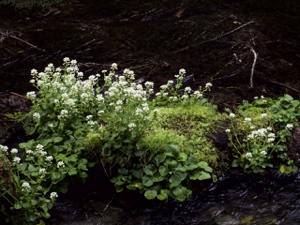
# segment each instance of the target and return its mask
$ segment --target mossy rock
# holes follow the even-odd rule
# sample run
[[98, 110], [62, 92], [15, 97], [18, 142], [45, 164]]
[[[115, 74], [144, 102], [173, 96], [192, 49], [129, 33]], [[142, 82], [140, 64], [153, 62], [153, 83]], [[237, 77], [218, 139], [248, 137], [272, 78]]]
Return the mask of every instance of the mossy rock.
[[181, 105], [170, 108], [159, 108], [160, 111], [156, 120], [146, 136], [142, 142], [144, 148], [155, 152], [164, 151], [170, 143], [179, 147], [179, 148], [190, 156], [197, 158], [199, 160], [208, 162], [213, 167], [217, 166], [217, 161], [218, 155], [217, 150], [213, 144], [213, 133], [221, 120], [221, 116], [217, 112], [215, 106], [210, 104], [204, 105], [194, 103], [196, 104], [183, 106]]

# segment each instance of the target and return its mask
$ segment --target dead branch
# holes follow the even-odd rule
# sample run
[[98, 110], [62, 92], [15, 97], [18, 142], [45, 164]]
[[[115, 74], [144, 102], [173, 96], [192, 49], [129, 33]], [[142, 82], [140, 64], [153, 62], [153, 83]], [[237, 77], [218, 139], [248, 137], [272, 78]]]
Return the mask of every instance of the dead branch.
[[250, 24], [254, 23], [254, 20], [250, 21], [230, 31], [223, 34], [221, 34], [211, 39], [194, 44], [195, 45], [188, 46], [184, 48], [178, 50], [172, 53], [179, 53], [187, 50], [191, 48], [196, 47], [205, 43], [212, 42], [217, 40], [223, 37], [231, 34], [241, 29], [246, 26], [250, 25]]
[[6, 33], [4, 33], [0, 31], [0, 33], [4, 36], [8, 36], [14, 39], [24, 43], [28, 45], [33, 48], [37, 49], [37, 50], [45, 52], [43, 51], [46, 51], [42, 49], [37, 47], [37, 46], [34, 45], [22, 39], [17, 37], [14, 35]]
[[266, 81], [272, 83], [279, 85], [293, 91], [297, 93], [300, 93], [300, 91], [299, 90], [294, 88], [290, 86], [279, 82], [274, 80], [267, 79], [265, 78]]
[[250, 81], [250, 88], [253, 88], [253, 79], [254, 71], [257, 59], [258, 54], [257, 54], [253, 48], [252, 48], [249, 50], [253, 53], [254, 57], [254, 58], [251, 70]]

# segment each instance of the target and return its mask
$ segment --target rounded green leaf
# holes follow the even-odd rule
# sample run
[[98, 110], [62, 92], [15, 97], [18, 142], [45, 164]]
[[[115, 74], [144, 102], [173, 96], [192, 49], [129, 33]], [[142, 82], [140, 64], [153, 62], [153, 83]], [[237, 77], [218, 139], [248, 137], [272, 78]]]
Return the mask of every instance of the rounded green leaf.
[[169, 171], [167, 167], [165, 166], [160, 166], [159, 169], [159, 173], [161, 176], [165, 176], [168, 175]]
[[188, 155], [186, 153], [182, 152], [181, 152], [178, 154], [177, 161], [185, 162], [188, 158]]
[[160, 164], [165, 161], [165, 160], [167, 156], [164, 154], [159, 154], [155, 156], [154, 159], [157, 164]]
[[152, 177], [148, 176], [144, 176], [142, 179], [142, 182], [144, 186], [148, 187], [152, 186], [154, 182], [153, 183]]
[[144, 194], [145, 197], [149, 200], [150, 200], [154, 199], [157, 195], [157, 191], [155, 190], [147, 190]]
[[153, 175], [157, 172], [157, 168], [154, 164], [150, 164], [144, 167], [144, 172], [148, 175], [152, 176]]

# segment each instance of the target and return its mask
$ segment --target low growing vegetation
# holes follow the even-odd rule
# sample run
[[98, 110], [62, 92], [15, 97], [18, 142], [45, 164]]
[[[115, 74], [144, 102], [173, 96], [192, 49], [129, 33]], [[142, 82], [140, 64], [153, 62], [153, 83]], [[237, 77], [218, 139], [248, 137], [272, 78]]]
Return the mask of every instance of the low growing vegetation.
[[19, 148], [10, 149], [6, 146], [0, 146], [0, 173], [2, 177], [0, 189], [1, 210], [10, 222], [17, 224], [44, 224], [43, 220], [50, 217], [49, 211], [61, 193], [67, 192], [69, 185], [75, 182], [83, 182], [87, 179], [89, 168], [101, 163], [104, 170], [114, 184], [117, 193], [125, 189], [141, 191], [148, 200], [156, 198], [163, 201], [173, 198], [179, 201], [185, 201], [191, 196], [193, 181], [216, 180], [218, 165], [218, 150], [213, 143], [213, 134], [227, 121], [228, 126], [224, 128], [228, 134], [233, 161], [227, 163], [241, 168], [248, 173], [259, 173], [266, 172], [268, 168], [275, 168], [284, 173], [296, 170], [287, 153], [288, 149], [286, 143], [298, 121], [300, 115], [299, 102], [286, 95], [279, 99], [259, 98], [252, 103], [246, 102], [233, 111], [228, 110], [228, 115], [219, 113], [216, 106], [203, 97], [205, 92], [213, 86], [209, 83], [195, 91], [183, 85], [185, 70], [181, 69], [174, 79], [161, 86], [159, 93], [154, 93], [154, 83], [148, 81], [143, 84], [135, 83], [134, 72], [126, 68], [120, 75], [116, 63], [112, 64], [110, 71], [103, 70], [100, 74], [92, 75], [85, 79], [83, 73], [79, 71], [76, 60], [65, 58], [63, 66], [55, 68], [53, 64], [49, 64], [42, 73], [33, 69], [31, 82], [38, 92], [28, 92], [26, 97], [32, 101], [31, 111], [25, 115], [18, 112], [10, 116], [23, 122], [28, 135], [35, 138], [19, 145]]

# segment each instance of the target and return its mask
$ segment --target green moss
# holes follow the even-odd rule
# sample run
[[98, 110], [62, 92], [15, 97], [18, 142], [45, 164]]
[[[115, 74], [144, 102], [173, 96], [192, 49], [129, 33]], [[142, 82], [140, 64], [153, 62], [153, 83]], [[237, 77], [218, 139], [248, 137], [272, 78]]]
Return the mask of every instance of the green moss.
[[145, 148], [155, 152], [160, 151], [164, 151], [169, 144], [177, 145], [179, 148], [190, 156], [194, 157], [202, 161], [206, 161], [212, 166], [217, 166], [217, 159], [218, 157], [217, 150], [214, 146], [212, 140], [212, 134], [221, 119], [220, 115], [216, 112], [216, 108], [212, 105], [208, 104], [206, 105], [196, 104], [183, 106], [180, 105], [172, 108], [159, 108], [160, 112], [149, 133], [143, 140]]

